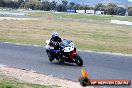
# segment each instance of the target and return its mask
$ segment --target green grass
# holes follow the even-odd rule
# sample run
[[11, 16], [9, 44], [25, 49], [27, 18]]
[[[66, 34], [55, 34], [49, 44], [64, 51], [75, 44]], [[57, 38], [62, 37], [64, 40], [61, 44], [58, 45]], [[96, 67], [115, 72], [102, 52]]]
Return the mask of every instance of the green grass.
[[0, 84], [0, 88], [52, 88], [49, 86], [47, 86], [36, 84], [23, 83], [17, 82], [1, 82]]
[[95, 15], [81, 14], [75, 14], [65, 13], [61, 13], [47, 12], [31, 12], [33, 13], [29, 13], [29, 16], [37, 17], [41, 17], [56, 18], [61, 18], [59, 17], [65, 18], [76, 19], [88, 21], [89, 20], [103, 21], [106, 22], [112, 20], [110, 19], [119, 20], [132, 21], [132, 17], [130, 16], [123, 16], [109, 15], [102, 15], [104, 16], [100, 15]]
[[10, 77], [5, 75], [5, 74], [2, 73], [2, 71], [0, 71], [0, 88], [51, 88], [51, 86], [43, 85], [38, 84], [34, 84], [23, 82], [21, 82], [15, 78]]
[[0, 42], [11, 42], [15, 43], [28, 44], [32, 44], [43, 45], [43, 43], [46, 43], [42, 40], [37, 40], [37, 41], [34, 39], [29, 39], [25, 38], [27, 39], [21, 38], [16, 38], [4, 37], [0, 37]]

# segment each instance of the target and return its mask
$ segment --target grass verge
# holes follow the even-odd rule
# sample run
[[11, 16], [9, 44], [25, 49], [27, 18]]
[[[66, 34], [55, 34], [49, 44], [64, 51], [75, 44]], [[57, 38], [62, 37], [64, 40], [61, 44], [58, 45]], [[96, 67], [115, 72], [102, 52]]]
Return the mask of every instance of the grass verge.
[[21, 82], [18, 80], [14, 78], [10, 77], [8, 77], [1, 72], [3, 71], [0, 71], [0, 88], [52, 88], [49, 86], [37, 84], [33, 84], [29, 83]]

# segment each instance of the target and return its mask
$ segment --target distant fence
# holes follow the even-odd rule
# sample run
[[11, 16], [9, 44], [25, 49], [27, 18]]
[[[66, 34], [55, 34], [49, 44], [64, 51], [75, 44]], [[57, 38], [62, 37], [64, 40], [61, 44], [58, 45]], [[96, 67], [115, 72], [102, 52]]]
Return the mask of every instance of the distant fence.
[[70, 13], [77, 13], [86, 14], [84, 13], [89, 14], [96, 14], [101, 15], [102, 14], [103, 16], [104, 12], [105, 11], [101, 11], [89, 10], [78, 10], [72, 9], [68, 9], [67, 12]]
[[76, 13], [76, 10], [74, 9], [68, 9], [67, 12], [72, 13]]

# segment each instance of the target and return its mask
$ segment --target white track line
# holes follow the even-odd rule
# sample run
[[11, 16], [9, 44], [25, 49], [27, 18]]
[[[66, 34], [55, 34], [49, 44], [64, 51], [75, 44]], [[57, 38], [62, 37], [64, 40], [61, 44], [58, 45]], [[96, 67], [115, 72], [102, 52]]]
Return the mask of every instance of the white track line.
[[7, 65], [0, 64], [0, 68], [5, 67]]
[[0, 42], [3, 43], [12, 44], [21, 45], [30, 46], [41, 47], [40, 45], [30, 44], [26, 44], [18, 43], [6, 42]]
[[127, 54], [117, 53], [105, 52], [99, 52], [88, 50], [77, 50], [79, 51], [92, 53], [103, 54], [112, 55], [123, 56], [127, 56], [132, 57], [132, 54]]

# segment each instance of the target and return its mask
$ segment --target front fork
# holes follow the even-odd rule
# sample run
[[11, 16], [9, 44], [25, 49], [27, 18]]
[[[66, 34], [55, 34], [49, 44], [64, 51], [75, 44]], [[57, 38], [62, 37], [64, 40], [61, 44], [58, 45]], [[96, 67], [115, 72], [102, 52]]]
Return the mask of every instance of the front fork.
[[76, 51], [72, 51], [70, 54], [70, 58], [73, 60], [74, 60], [73, 56], [78, 53], [74, 52]]

